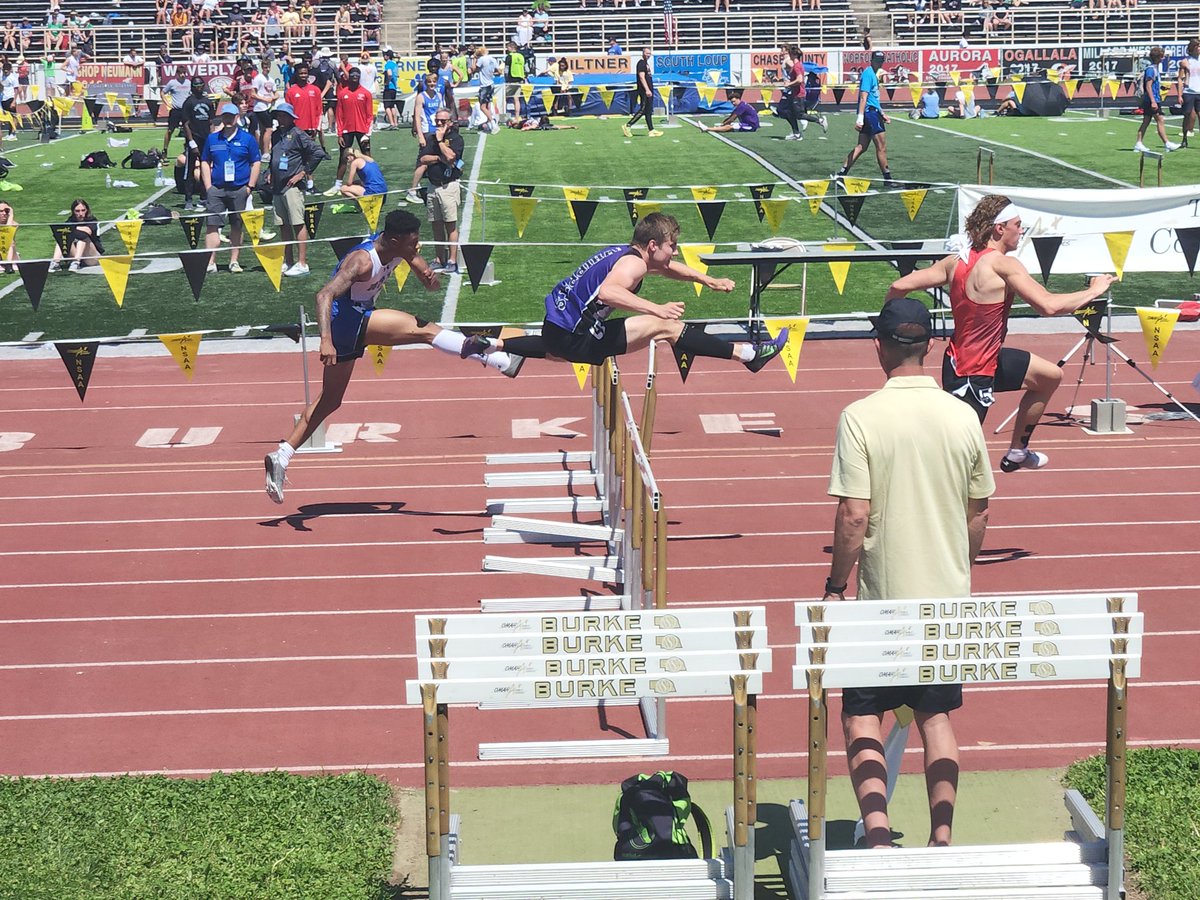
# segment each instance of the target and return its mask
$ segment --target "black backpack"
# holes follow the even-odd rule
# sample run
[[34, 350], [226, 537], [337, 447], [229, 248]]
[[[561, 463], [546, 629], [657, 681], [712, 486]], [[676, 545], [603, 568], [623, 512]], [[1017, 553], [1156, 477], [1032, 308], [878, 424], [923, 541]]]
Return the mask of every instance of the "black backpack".
[[138, 149], [133, 149], [130, 153], [121, 163], [121, 168], [140, 169], [153, 169], [162, 163], [161, 153], [156, 149], [145, 151]]
[[110, 168], [116, 165], [111, 160], [105, 150], [89, 153], [82, 158], [79, 167], [82, 169], [91, 169]]
[[616, 837], [614, 861], [686, 859], [699, 858], [686, 830], [686, 824], [690, 815], [695, 821], [705, 859], [712, 857], [712, 840], [709, 820], [702, 810], [692, 802], [687, 789], [687, 778], [680, 773], [660, 771], [653, 774], [639, 774], [624, 781], [614, 809], [613, 826]]

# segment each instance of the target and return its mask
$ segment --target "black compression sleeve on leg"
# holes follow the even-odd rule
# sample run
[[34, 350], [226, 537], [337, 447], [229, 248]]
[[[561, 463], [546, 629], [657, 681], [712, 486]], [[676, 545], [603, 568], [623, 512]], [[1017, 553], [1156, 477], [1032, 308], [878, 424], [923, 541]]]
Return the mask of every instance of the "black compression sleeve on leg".
[[721, 339], [707, 333], [702, 326], [687, 324], [683, 329], [675, 344], [679, 349], [694, 356], [701, 356], [728, 359], [733, 359], [733, 343]]
[[527, 358], [533, 358], [542, 359], [546, 358], [546, 350], [543, 338], [539, 335], [526, 335], [512, 338], [506, 338], [503, 342], [505, 351]]

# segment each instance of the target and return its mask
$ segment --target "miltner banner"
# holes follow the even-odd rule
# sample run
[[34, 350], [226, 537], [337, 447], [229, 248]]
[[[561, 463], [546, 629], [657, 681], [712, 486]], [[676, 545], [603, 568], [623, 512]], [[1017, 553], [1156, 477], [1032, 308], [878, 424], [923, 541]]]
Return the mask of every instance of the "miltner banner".
[[1104, 236], [1132, 232], [1128, 254], [1123, 263], [1124, 272], [1186, 272], [1189, 268], [1175, 229], [1200, 227], [1200, 190], [1197, 186], [1142, 189], [1053, 189], [963, 185], [958, 190], [959, 231], [964, 229], [966, 218], [983, 196], [993, 193], [1006, 195], [1020, 209], [1024, 233], [1017, 256], [1032, 273], [1041, 271], [1032, 238], [1061, 236], [1062, 242], [1053, 261], [1053, 274], [1112, 272], [1110, 245]]

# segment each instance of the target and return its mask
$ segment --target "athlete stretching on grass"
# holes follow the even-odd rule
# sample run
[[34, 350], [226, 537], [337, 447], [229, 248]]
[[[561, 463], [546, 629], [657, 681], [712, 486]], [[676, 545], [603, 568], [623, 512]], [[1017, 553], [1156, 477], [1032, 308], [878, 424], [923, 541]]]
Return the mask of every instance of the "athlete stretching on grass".
[[293, 454], [340, 405], [358, 358], [363, 357], [367, 344], [400, 345], [425, 343], [442, 351], [476, 359], [510, 377], [515, 377], [524, 360], [517, 356], [484, 348], [483, 353], [462, 353], [465, 337], [396, 309], [375, 309], [374, 300], [401, 260], [408, 263], [419, 280], [431, 291], [440, 286], [438, 277], [418, 254], [420, 221], [406, 210], [393, 210], [386, 218], [383, 231], [376, 238], [365, 240], [346, 254], [335, 268], [330, 282], [315, 295], [323, 372], [321, 394], [304, 412], [288, 439], [265, 458], [267, 495], [276, 503], [282, 503], [286, 470]]
[[910, 292], [948, 285], [955, 328], [944, 356], [942, 371], [943, 388], [973, 406], [982, 424], [996, 392], [1024, 391], [1015, 421], [1010, 448], [1000, 462], [1001, 471], [1012, 472], [1022, 468], [1042, 469], [1048, 462], [1047, 455], [1029, 449], [1029, 441], [1048, 401], [1061, 381], [1061, 368], [1027, 351], [1003, 347], [1011, 305], [1017, 293], [1043, 317], [1071, 313], [1106, 292], [1115, 278], [1110, 275], [1095, 275], [1086, 289], [1064, 294], [1052, 294], [1031, 277], [1020, 261], [1006, 255], [1017, 249], [1022, 231], [1019, 210], [1003, 195], [986, 195], [972, 211], [965, 224], [970, 247], [923, 270], [918, 270], [892, 283], [885, 299], [899, 298]]
[[[495, 347], [526, 357], [561, 359], [576, 363], [601, 364], [606, 358], [642, 349], [653, 340], [665, 340], [690, 355], [739, 360], [755, 373], [775, 357], [786, 343], [788, 333], [785, 328], [774, 341], [761, 343], [729, 342], [705, 333], [703, 326], [683, 323], [684, 302], [657, 303], [637, 296], [647, 275], [659, 275], [675, 280], [696, 283], [727, 294], [736, 287], [731, 279], [714, 279], [674, 260], [678, 248], [679, 226], [674, 217], [654, 212], [639, 219], [630, 244], [609, 246], [593, 256], [567, 278], [558, 283], [545, 300], [546, 313], [541, 335], [511, 338], [506, 341], [477, 337], [469, 338], [462, 353], [483, 352]], [[635, 315], [609, 320], [614, 310], [627, 310]]]

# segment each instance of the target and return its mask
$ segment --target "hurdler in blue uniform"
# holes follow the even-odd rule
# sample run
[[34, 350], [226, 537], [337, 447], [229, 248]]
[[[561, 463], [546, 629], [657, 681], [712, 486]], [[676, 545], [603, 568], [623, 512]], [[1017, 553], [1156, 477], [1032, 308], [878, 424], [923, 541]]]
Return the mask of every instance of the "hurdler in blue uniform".
[[[571, 275], [557, 284], [546, 298], [542, 335], [511, 338], [489, 344], [523, 356], [561, 359], [577, 363], [599, 364], [609, 357], [645, 348], [653, 340], [665, 340], [688, 355], [735, 359], [757, 372], [780, 351], [788, 339], [786, 328], [775, 341], [761, 343], [729, 342], [705, 333], [703, 326], [683, 323], [683, 302], [657, 303], [637, 296], [647, 275], [659, 275], [676, 280], [697, 283], [719, 292], [730, 293], [735, 287], [733, 280], [711, 278], [675, 260], [680, 229], [674, 217], [655, 212], [639, 219], [630, 244], [609, 246], [591, 257]], [[633, 315], [609, 318], [615, 310], [626, 310]]]
[[414, 275], [431, 291], [439, 287], [438, 277], [419, 254], [420, 221], [408, 211], [394, 210], [386, 216], [382, 232], [350, 250], [335, 268], [330, 282], [315, 295], [320, 338], [320, 357], [323, 368], [321, 392], [315, 402], [305, 409], [289, 438], [265, 458], [266, 492], [273, 501], [282, 504], [286, 470], [293, 454], [341, 404], [357, 359], [363, 356], [367, 344], [391, 346], [423, 343], [448, 353], [476, 359], [512, 378], [519, 372], [523, 358], [486, 347], [478, 354], [467, 347], [464, 336], [397, 309], [375, 309], [375, 298], [401, 260], [408, 262]]

